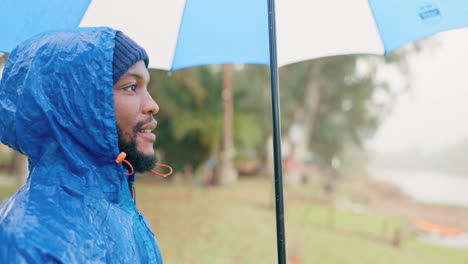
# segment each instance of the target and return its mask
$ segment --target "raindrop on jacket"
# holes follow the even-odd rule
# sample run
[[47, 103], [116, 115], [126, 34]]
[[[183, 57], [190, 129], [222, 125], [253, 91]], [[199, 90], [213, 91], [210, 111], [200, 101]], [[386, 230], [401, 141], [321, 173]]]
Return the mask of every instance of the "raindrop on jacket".
[[114, 163], [119, 151], [113, 103], [112, 65], [115, 30], [107, 28], [86, 28], [68, 32], [47, 33], [35, 37], [19, 45], [10, 55], [0, 85], [0, 141], [27, 156], [29, 163], [29, 174], [26, 184], [11, 197], [0, 205], [0, 263], [162, 263], [160, 251], [150, 227], [143, 215], [137, 210], [132, 199], [122, 164]]

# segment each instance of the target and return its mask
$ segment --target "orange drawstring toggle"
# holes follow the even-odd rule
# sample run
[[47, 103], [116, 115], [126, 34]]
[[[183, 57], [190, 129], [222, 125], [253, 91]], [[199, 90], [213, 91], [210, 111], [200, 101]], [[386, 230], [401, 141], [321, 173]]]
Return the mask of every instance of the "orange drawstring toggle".
[[[125, 152], [121, 152], [117, 157], [115, 161], [117, 163], [125, 162], [129, 167], [131, 172], [129, 173], [123, 173], [123, 175], [132, 175], [134, 172], [133, 166], [124, 158], [126, 158], [126, 154]], [[164, 167], [169, 169], [169, 172], [165, 174], [159, 173], [153, 170], [150, 170], [150, 172], [157, 175], [162, 177], [166, 177], [172, 174], [173, 173], [173, 169], [169, 165], [161, 164], [156, 164], [157, 166]]]
[[134, 172], [133, 166], [126, 160], [125, 161], [126, 155], [126, 153], [125, 152], [121, 152], [117, 157], [115, 161], [117, 163], [125, 162], [129, 167], [130, 169], [130, 173], [123, 173], [123, 175], [132, 175]]

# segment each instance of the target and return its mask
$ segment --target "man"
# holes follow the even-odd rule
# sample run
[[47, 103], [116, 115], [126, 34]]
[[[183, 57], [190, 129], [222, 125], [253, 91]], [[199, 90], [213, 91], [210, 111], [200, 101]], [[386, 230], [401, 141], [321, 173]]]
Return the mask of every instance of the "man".
[[[145, 218], [136, 208], [132, 195], [133, 170], [143, 172], [154, 167], [156, 158], [153, 148], [155, 137], [151, 132], [157, 124], [153, 116], [160, 109], [147, 90], [149, 78], [148, 57], [144, 49], [122, 33], [108, 28], [89, 28], [66, 32], [47, 33], [35, 37], [19, 45], [11, 54], [5, 67], [0, 87], [0, 141], [28, 157], [30, 174], [24, 187], [0, 205], [0, 263], [162, 263], [159, 247]], [[126, 157], [118, 155], [125, 151]]]

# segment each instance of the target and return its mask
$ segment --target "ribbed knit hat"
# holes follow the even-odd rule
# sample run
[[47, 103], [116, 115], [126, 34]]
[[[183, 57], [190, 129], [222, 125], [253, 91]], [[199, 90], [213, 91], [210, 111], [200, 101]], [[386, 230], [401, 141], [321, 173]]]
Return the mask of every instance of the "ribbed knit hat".
[[115, 36], [115, 43], [113, 59], [113, 83], [115, 84], [120, 78], [132, 65], [141, 60], [145, 62], [146, 67], [148, 67], [149, 61], [148, 55], [144, 49], [134, 41], [127, 36], [123, 32], [118, 31]]

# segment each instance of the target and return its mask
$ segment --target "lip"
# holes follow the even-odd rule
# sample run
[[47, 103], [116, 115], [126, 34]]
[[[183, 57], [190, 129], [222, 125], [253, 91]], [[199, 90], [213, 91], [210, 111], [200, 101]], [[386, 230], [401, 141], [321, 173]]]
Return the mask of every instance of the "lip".
[[154, 134], [150, 132], [143, 132], [143, 130], [150, 130], [150, 131], [154, 130], [157, 126], [157, 121], [155, 120], [152, 121], [142, 126], [138, 131], [138, 135], [141, 137], [146, 139], [150, 141], [155, 141], [156, 137], [155, 134]]
[[150, 141], [155, 141], [156, 137], [155, 134], [147, 132], [138, 132], [139, 137], [145, 138], [146, 139]]
[[157, 126], [157, 121], [153, 119], [154, 120], [142, 126], [139, 130], [139, 131], [144, 130], [151, 130], [151, 131], [155, 129]]

